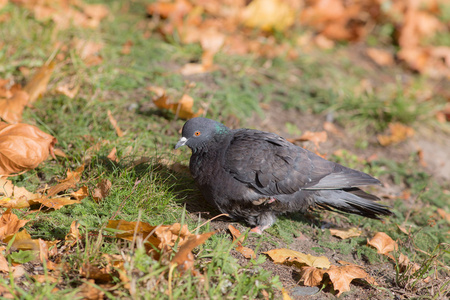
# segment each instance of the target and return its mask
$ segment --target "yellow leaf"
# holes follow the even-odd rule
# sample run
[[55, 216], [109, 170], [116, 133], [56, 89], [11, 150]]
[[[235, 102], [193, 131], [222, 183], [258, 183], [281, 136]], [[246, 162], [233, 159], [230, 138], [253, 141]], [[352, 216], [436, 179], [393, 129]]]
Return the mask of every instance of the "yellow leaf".
[[357, 237], [361, 235], [361, 231], [356, 228], [338, 229], [340, 228], [331, 228], [330, 231], [330, 233], [334, 236], [340, 237], [341, 239], [345, 239], [353, 237]]
[[244, 25], [254, 28], [259, 28], [266, 31], [275, 30], [283, 31], [285, 30], [294, 24], [296, 12], [285, 2], [281, 0], [254, 0], [245, 8], [242, 14], [242, 20]]
[[292, 250], [284, 248], [276, 249], [265, 252], [265, 254], [269, 255], [275, 263], [296, 262], [319, 268], [325, 268], [325, 269], [330, 267], [330, 263], [327, 257], [324, 256], [316, 257], [309, 254], [304, 254], [297, 251]]

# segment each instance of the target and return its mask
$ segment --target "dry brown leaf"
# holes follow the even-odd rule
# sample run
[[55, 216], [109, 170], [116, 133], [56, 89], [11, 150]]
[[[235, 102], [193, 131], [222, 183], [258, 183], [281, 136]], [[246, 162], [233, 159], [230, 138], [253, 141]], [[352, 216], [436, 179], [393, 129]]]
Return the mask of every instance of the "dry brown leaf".
[[111, 160], [111, 161], [118, 162], [119, 162], [119, 160], [117, 156], [117, 149], [118, 148], [114, 147], [113, 148], [109, 154], [108, 154], [107, 158]]
[[[292, 300], [292, 299], [287, 291], [283, 288], [282, 289], [282, 294], [283, 300]], [[269, 299], [269, 297], [266, 298]]]
[[98, 203], [99, 202], [106, 197], [109, 193], [112, 185], [111, 181], [107, 179], [103, 179], [102, 181], [97, 184], [97, 188], [94, 189], [94, 192], [92, 196], [94, 200]]
[[241, 16], [243, 25], [254, 28], [259, 28], [266, 31], [270, 31], [274, 29], [279, 31], [283, 31], [293, 25], [295, 20], [296, 12], [289, 4], [281, 0], [254, 0], [246, 7], [244, 9]]
[[326, 270], [320, 269], [318, 269], [314, 267], [308, 266], [306, 266], [302, 268], [302, 275], [301, 280], [305, 281], [304, 282], [304, 285], [309, 286], [317, 286], [322, 282], [324, 273], [326, 272]]
[[47, 192], [47, 197], [51, 197], [57, 194], [62, 191], [64, 191], [70, 188], [75, 188], [77, 183], [78, 183], [81, 178], [82, 173], [84, 170], [84, 164], [83, 164], [74, 171], [67, 170], [67, 177], [64, 179], [59, 181], [59, 184], [56, 185], [50, 188]]
[[364, 270], [359, 267], [355, 266], [341, 266], [339, 267], [335, 266], [331, 266], [326, 272], [329, 276], [331, 281], [333, 282], [333, 286], [335, 290], [340, 290], [336, 297], [339, 297], [343, 292], [350, 291], [350, 282], [354, 279], [358, 279], [358, 278], [367, 280], [369, 277], [369, 281], [374, 281], [370, 277]]
[[22, 114], [25, 107], [28, 103], [29, 97], [28, 93], [21, 91], [16, 91], [12, 96], [8, 98], [4, 98], [0, 97], [0, 117], [8, 123], [13, 124], [20, 122], [22, 119]]
[[268, 255], [275, 263], [279, 263], [281, 264], [287, 262], [297, 262], [301, 264], [306, 264], [306, 265], [325, 269], [330, 267], [330, 263], [327, 257], [324, 256], [316, 257], [309, 254], [304, 254], [297, 251], [292, 250], [284, 248], [278, 249], [270, 250], [264, 253]]
[[66, 85], [60, 85], [56, 87], [56, 92], [57, 92], [66, 96], [72, 99], [76, 96], [80, 88], [80, 85], [74, 86], [76, 87], [72, 87], [68, 84], [64, 84]]
[[326, 131], [338, 137], [343, 138], [345, 137], [344, 133], [339, 129], [337, 128], [335, 124], [326, 121], [325, 123], [324, 121], [323, 127]]
[[[2, 253], [0, 251], [0, 272], [7, 273], [9, 273], [10, 269], [8, 262]], [[1, 290], [0, 292], [1, 294]]]
[[16, 215], [12, 213], [10, 208], [9, 208], [1, 215], [0, 220], [0, 240], [3, 240], [6, 236], [15, 234], [22, 227], [29, 221], [27, 220], [20, 220]]
[[69, 198], [71, 197], [55, 197], [51, 198], [43, 197], [45, 198], [37, 199], [33, 199], [32, 202], [37, 203], [39, 203], [44, 206], [48, 208], [58, 210], [62, 208], [63, 206], [77, 204], [81, 203], [81, 200], [73, 200]]
[[203, 113], [203, 109], [199, 109], [197, 113], [194, 113], [192, 110], [194, 102], [193, 98], [186, 94], [184, 94], [180, 100], [176, 103], [168, 103], [168, 97], [163, 89], [161, 92], [161, 89], [156, 87], [149, 87], [148, 89], [152, 91], [157, 91], [158, 95], [153, 100], [154, 103], [158, 108], [171, 110], [174, 114], [183, 119], [190, 119], [199, 116]]
[[390, 134], [388, 135], [380, 135], [382, 134], [377, 135], [377, 138], [379, 142], [382, 146], [389, 146], [387, 145], [398, 143], [405, 140], [409, 137], [413, 136], [414, 134], [414, 129], [400, 123], [389, 123], [389, 128]]
[[113, 279], [113, 274], [117, 272], [116, 268], [123, 268], [124, 263], [123, 259], [121, 255], [117, 255], [103, 254], [102, 257], [102, 261], [96, 264], [88, 262], [83, 263], [80, 269], [80, 275], [85, 278], [90, 279], [94, 279], [98, 282], [106, 283], [107, 282], [111, 282]]
[[130, 40], [128, 40], [122, 45], [121, 54], [126, 55], [130, 54], [131, 53], [131, 49], [134, 43]]
[[24, 208], [29, 207], [33, 199], [37, 199], [41, 197], [41, 194], [38, 193], [36, 194], [30, 192], [23, 187], [18, 187], [13, 185], [11, 181], [7, 180], [6, 178], [0, 177], [0, 206], [8, 208]]
[[79, 227], [80, 225], [78, 221], [73, 221], [71, 224], [69, 233], [65, 236], [65, 241], [68, 242], [72, 243], [72, 245], [77, 242], [80, 238], [81, 236], [79, 231]]
[[94, 66], [99, 64], [102, 62], [102, 58], [99, 53], [102, 48], [104, 47], [104, 43], [97, 43], [95, 42], [78, 39], [74, 39], [74, 45], [73, 45], [81, 59], [82, 59], [87, 66]]
[[25, 86], [23, 90], [28, 93], [29, 97], [28, 104], [32, 104], [41, 96], [46, 92], [47, 86], [54, 69], [55, 63], [51, 62], [42, 66], [34, 75], [31, 79]]
[[115, 130], [117, 135], [120, 137], [124, 136], [124, 134], [118, 125], [118, 123], [114, 117], [113, 116], [110, 110], [107, 111], [107, 112], [109, 120], [111, 124]]
[[440, 208], [438, 208], [437, 211], [438, 215], [443, 219], [446, 220], [447, 223], [450, 223], [450, 213], [448, 213], [444, 210]]
[[392, 54], [388, 51], [382, 49], [374, 48], [367, 48], [366, 51], [367, 55], [376, 63], [381, 66], [392, 66], [394, 63], [394, 59]]
[[241, 242], [243, 242], [245, 237], [244, 235], [240, 233], [240, 231], [230, 224], [228, 227], [231, 233], [233, 238], [233, 243], [237, 238], [237, 242], [236, 251], [240, 252], [244, 257], [248, 259], [257, 257], [253, 249], [246, 247], [242, 246]]
[[196, 247], [202, 244], [210, 237], [216, 233], [216, 231], [212, 231], [214, 232], [210, 232], [198, 235], [190, 235], [187, 239], [181, 246], [176, 254], [171, 261], [172, 264], [176, 264], [179, 271], [184, 272], [192, 268], [193, 264], [194, 256], [193, 258], [192, 250]]
[[105, 292], [101, 290], [102, 289], [96, 287], [94, 279], [92, 279], [88, 280], [89, 283], [84, 282], [79, 288], [79, 292], [75, 295], [81, 299], [94, 300], [99, 300], [104, 299], [105, 293]]
[[80, 189], [71, 193], [70, 196], [80, 201], [85, 198], [89, 195], [87, 186], [82, 186]]
[[7, 175], [35, 168], [42, 162], [47, 159], [48, 155], [53, 153], [54, 144], [58, 141], [54, 137], [43, 132], [34, 126], [26, 124], [7, 124], [0, 121], [0, 175]]
[[377, 249], [377, 253], [386, 255], [387, 256], [393, 259], [393, 256], [388, 252], [391, 252], [398, 249], [398, 246], [396, 242], [384, 232], [379, 232], [375, 234], [375, 235], [370, 241], [368, 240], [367, 244]]
[[305, 141], [309, 141], [313, 142], [316, 148], [319, 148], [319, 143], [321, 143], [327, 141], [327, 133], [326, 131], [316, 132], [306, 131], [303, 135], [298, 138], [291, 139], [287, 139], [289, 142], [294, 143], [297, 141], [301, 141], [301, 142]]
[[330, 231], [330, 233], [334, 236], [340, 237], [341, 239], [345, 239], [353, 237], [357, 237], [361, 235], [361, 231], [356, 228], [345, 228], [347, 229], [339, 228], [331, 228]]
[[401, 253], [398, 260], [398, 263], [400, 267], [400, 272], [405, 272], [409, 275], [411, 275], [420, 269], [420, 266], [416, 263], [412, 263], [407, 256]]

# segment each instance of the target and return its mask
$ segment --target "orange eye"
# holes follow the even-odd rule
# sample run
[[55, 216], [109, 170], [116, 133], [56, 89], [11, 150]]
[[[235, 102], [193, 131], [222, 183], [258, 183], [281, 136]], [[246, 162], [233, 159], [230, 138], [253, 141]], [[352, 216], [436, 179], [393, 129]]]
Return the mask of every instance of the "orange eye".
[[196, 136], [200, 136], [201, 134], [201, 132], [199, 131], [197, 131], [193, 134]]

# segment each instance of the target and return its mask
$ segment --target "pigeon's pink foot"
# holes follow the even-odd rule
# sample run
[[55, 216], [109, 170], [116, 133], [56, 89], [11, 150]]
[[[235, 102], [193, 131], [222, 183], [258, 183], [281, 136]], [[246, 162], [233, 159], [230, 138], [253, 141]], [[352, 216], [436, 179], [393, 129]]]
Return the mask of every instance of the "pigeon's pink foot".
[[269, 199], [267, 203], [270, 204], [276, 201], [276, 199], [272, 197], [272, 198]]
[[253, 228], [250, 230], [250, 233], [255, 233], [261, 235], [262, 233], [262, 231], [259, 226], [257, 226]]

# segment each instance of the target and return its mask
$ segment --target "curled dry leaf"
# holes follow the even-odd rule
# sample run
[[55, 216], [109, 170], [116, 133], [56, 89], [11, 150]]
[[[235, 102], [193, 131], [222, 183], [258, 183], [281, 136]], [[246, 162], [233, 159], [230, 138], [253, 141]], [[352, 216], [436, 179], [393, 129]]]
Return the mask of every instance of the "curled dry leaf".
[[393, 259], [393, 256], [388, 252], [391, 252], [398, 249], [398, 246], [396, 242], [384, 232], [379, 232], [375, 234], [375, 236], [370, 240], [368, 240], [367, 244], [377, 249], [377, 253], [386, 255], [387, 256]]
[[345, 239], [353, 237], [357, 237], [361, 235], [361, 231], [356, 228], [349, 228], [345, 229], [335, 228], [331, 228], [330, 231], [330, 233], [334, 236], [340, 237], [341, 239]]
[[109, 193], [112, 185], [111, 181], [107, 179], [103, 179], [102, 181], [97, 184], [97, 188], [94, 189], [94, 192], [92, 196], [97, 203], [99, 202], [106, 197]]
[[280, 264], [288, 262], [297, 262], [301, 264], [306, 264], [306, 265], [325, 269], [330, 267], [330, 263], [327, 257], [324, 256], [316, 257], [309, 254], [304, 254], [300, 252], [284, 248], [276, 249], [265, 252], [275, 263], [280, 263]]
[[114, 147], [113, 148], [108, 155], [107, 158], [111, 160], [111, 161], [118, 162], [119, 162], [119, 160], [117, 156], [117, 149], [118, 148]]
[[20, 122], [22, 118], [22, 114], [25, 107], [28, 103], [29, 97], [28, 93], [21, 91], [16, 91], [12, 96], [8, 98], [4, 98], [0, 97], [0, 115], [1, 119], [2, 119], [8, 123], [13, 124]]
[[326, 142], [327, 140], [327, 133], [326, 131], [316, 132], [306, 131], [303, 135], [298, 138], [290, 139], [286, 139], [290, 142], [293, 143], [297, 141], [302, 141], [300, 142], [306, 141], [310, 141], [314, 144], [316, 148], [319, 148], [319, 143]]
[[193, 262], [194, 256], [193, 258], [192, 250], [196, 247], [202, 244], [210, 237], [216, 233], [216, 231], [212, 231], [214, 232], [210, 232], [198, 235], [190, 235], [187, 239], [181, 246], [176, 254], [172, 259], [171, 263], [177, 265], [180, 272], [185, 272], [193, 267]]
[[203, 109], [199, 109], [197, 113], [194, 113], [192, 109], [193, 108], [194, 100], [193, 98], [186, 94], [184, 94], [178, 102], [174, 103], [168, 103], [168, 97], [163, 89], [158, 87], [149, 87], [148, 89], [156, 93], [157, 95], [153, 100], [154, 104], [161, 109], [167, 109], [171, 111], [180, 118], [185, 119], [189, 119], [200, 116], [204, 112]]
[[377, 138], [379, 142], [382, 146], [387, 146], [391, 144], [395, 144], [405, 140], [410, 137], [414, 135], [414, 129], [400, 123], [389, 123], [389, 128], [390, 134], [386, 135], [380, 135], [382, 134], [377, 135]]
[[[2, 253], [0, 251], [0, 272], [7, 273], [10, 271], [9, 265], [8, 262]], [[3, 295], [2, 291], [0, 291], [1, 294]]]
[[1, 215], [0, 220], [0, 240], [3, 240], [6, 236], [15, 234], [21, 228], [29, 221], [27, 220], [20, 220], [16, 215], [12, 213], [10, 208], [9, 208]]
[[240, 231], [231, 225], [227, 226], [231, 233], [233, 238], [233, 243], [237, 238], [237, 242], [236, 251], [240, 252], [244, 257], [248, 259], [257, 257], [253, 249], [246, 247], [242, 246], [242, 242], [243, 242], [245, 237], [244, 235], [240, 233]]
[[331, 281], [335, 290], [339, 290], [338, 297], [344, 292], [350, 291], [350, 282], [354, 279], [364, 279], [370, 284], [376, 284], [375, 280], [371, 277], [362, 269], [358, 266], [351, 264], [353, 265], [339, 266], [332, 266], [328, 269], [325, 270], [321, 270], [314, 267], [303, 267], [301, 280], [303, 280], [306, 286], [316, 286], [320, 285], [323, 279], [323, 274], [328, 274]]
[[70, 196], [74, 198], [79, 201], [85, 198], [89, 195], [87, 186], [82, 186], [80, 189], [71, 193]]
[[55, 64], [51, 62], [42, 66], [34, 75], [31, 79], [25, 86], [23, 90], [28, 93], [29, 97], [28, 104], [34, 103], [38, 98], [44, 94], [47, 88], [48, 83], [53, 72]]
[[2, 122], [0, 122], [0, 175], [7, 175], [35, 168], [43, 161], [47, 159], [48, 155], [53, 153], [54, 144], [58, 141], [54, 137], [43, 132], [34, 126], [26, 124], [14, 124], [10, 125]]
[[78, 183], [81, 178], [82, 173], [84, 170], [84, 164], [83, 164], [74, 171], [67, 170], [67, 177], [64, 179], [59, 181], [59, 184], [56, 185], [50, 188], [47, 192], [47, 197], [51, 197], [57, 194], [62, 191], [64, 191], [70, 188], [75, 188], [77, 183]]
[[24, 208], [29, 207], [34, 199], [38, 199], [42, 197], [42, 195], [38, 193], [36, 194], [30, 192], [23, 187], [18, 187], [13, 185], [11, 181], [4, 178], [0, 177], [0, 206], [10, 208]]
[[376, 63], [381, 66], [390, 66], [394, 64], [394, 59], [392, 54], [388, 51], [382, 49], [374, 48], [367, 48], [366, 51], [367, 55]]

